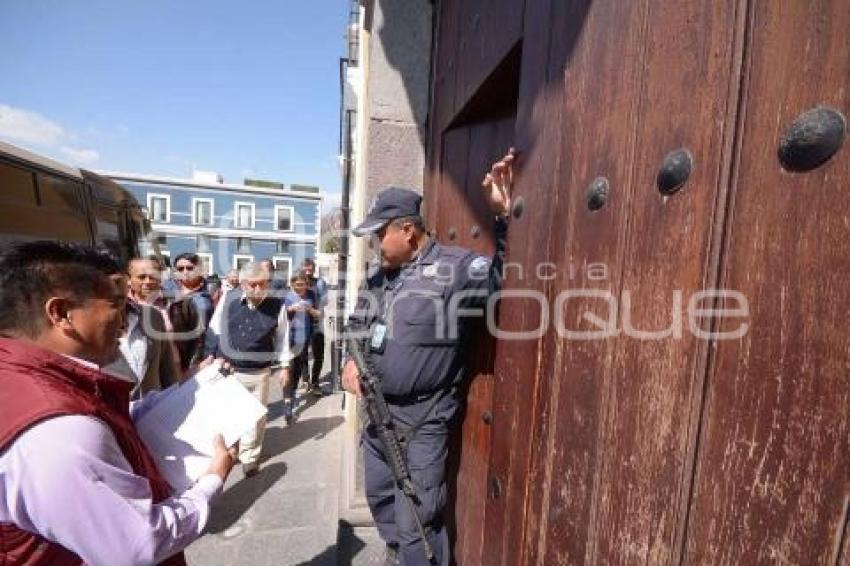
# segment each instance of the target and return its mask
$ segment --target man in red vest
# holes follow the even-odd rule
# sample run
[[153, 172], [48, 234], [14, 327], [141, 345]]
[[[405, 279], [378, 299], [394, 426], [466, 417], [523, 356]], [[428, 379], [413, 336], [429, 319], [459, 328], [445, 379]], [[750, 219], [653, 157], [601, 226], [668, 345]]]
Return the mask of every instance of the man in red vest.
[[109, 256], [83, 246], [53, 242], [13, 243], [0, 253], [0, 564], [107, 564], [111, 566], [160, 563], [183, 564], [182, 550], [200, 535], [208, 518], [210, 501], [220, 490], [235, 460], [219, 436], [216, 440], [215, 454], [207, 474], [184, 493], [173, 494], [133, 426], [129, 410], [130, 384], [99, 370], [115, 359], [124, 325], [126, 288], [118, 266]]

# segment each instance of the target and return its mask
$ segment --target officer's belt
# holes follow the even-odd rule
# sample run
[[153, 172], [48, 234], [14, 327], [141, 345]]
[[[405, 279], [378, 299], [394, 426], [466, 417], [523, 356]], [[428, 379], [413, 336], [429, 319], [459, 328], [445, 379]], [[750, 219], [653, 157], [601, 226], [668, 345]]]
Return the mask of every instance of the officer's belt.
[[394, 395], [384, 394], [385, 400], [392, 405], [403, 406], [413, 405], [421, 403], [433, 398], [434, 396], [442, 393], [447, 390], [444, 388], [425, 393], [415, 393], [403, 395]]

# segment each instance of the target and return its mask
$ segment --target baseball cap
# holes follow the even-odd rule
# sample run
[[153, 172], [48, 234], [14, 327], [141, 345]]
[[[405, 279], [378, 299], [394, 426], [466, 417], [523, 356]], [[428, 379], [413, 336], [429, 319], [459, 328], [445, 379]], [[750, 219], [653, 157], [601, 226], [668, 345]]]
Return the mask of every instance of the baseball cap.
[[420, 215], [420, 206], [422, 199], [421, 195], [412, 190], [398, 187], [389, 187], [378, 194], [377, 198], [367, 214], [366, 219], [351, 231], [356, 236], [362, 236], [373, 233], [379, 230], [389, 222], [397, 218]]

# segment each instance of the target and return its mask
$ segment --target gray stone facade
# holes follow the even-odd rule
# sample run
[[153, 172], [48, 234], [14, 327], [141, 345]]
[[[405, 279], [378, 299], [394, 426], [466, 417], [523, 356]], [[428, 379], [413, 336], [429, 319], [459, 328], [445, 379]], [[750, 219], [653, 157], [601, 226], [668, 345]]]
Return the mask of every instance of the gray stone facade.
[[429, 97], [433, 8], [429, 2], [402, 0], [374, 0], [366, 4], [366, 30], [370, 35], [368, 65], [366, 106], [368, 115], [366, 181], [368, 201], [382, 188], [389, 185], [403, 186], [422, 191]]

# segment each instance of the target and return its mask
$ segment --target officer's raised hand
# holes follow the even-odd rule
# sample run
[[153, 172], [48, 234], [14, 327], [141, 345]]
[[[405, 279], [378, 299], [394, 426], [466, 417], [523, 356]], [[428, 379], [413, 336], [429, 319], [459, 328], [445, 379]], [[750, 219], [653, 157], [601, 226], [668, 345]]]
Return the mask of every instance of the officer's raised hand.
[[349, 360], [345, 365], [342, 372], [342, 385], [345, 390], [357, 396], [358, 398], [363, 396], [363, 394], [360, 382], [359, 372], [356, 365], [353, 360]]
[[493, 211], [499, 216], [506, 217], [510, 211], [511, 199], [511, 189], [513, 181], [513, 164], [516, 158], [517, 153], [514, 148], [510, 148], [507, 154], [498, 161], [493, 164], [490, 171], [486, 174], [482, 182], [482, 186], [484, 190], [485, 196]]

